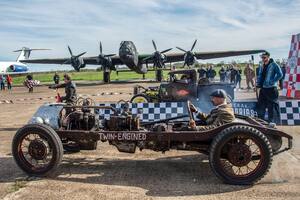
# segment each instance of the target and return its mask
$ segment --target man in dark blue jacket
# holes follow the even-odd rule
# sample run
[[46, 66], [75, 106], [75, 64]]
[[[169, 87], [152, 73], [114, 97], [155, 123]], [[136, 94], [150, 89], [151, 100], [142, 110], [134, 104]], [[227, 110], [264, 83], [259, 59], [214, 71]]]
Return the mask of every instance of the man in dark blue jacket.
[[278, 65], [270, 56], [269, 52], [266, 52], [261, 55], [262, 61], [263, 62], [261, 67], [259, 68], [257, 78], [257, 87], [262, 89], [260, 89], [260, 91], [258, 99], [257, 107], [258, 115], [260, 118], [264, 119], [266, 108], [268, 109], [268, 121], [271, 122], [279, 123], [280, 121], [280, 116], [278, 98], [279, 94], [278, 92], [277, 85], [278, 81], [282, 78], [283, 75], [281, 69]]

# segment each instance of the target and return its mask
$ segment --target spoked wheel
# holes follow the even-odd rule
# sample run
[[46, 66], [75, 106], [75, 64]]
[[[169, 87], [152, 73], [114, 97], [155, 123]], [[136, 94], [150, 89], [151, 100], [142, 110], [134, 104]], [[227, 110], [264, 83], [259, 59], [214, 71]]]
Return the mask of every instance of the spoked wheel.
[[132, 97], [130, 102], [133, 103], [148, 103], [150, 101], [148, 97], [146, 95], [142, 94], [138, 94]]
[[41, 124], [29, 124], [18, 130], [16, 134], [13, 139], [12, 150], [13, 156], [18, 166], [25, 172], [30, 175], [39, 176], [44, 176], [49, 175], [57, 168], [60, 163], [62, 159], [63, 153], [63, 149], [61, 141], [59, 137], [56, 133], [51, 127]]
[[230, 184], [247, 185], [252, 184], [263, 178], [270, 168], [272, 161], [272, 148], [266, 136], [259, 131], [251, 127], [243, 126], [233, 126], [222, 131], [214, 140], [211, 146], [210, 153], [210, 164], [213, 171], [219, 178], [225, 182]]
[[79, 97], [76, 102], [76, 105], [79, 106], [91, 106], [95, 105], [95, 101], [93, 99], [89, 98], [87, 98]]

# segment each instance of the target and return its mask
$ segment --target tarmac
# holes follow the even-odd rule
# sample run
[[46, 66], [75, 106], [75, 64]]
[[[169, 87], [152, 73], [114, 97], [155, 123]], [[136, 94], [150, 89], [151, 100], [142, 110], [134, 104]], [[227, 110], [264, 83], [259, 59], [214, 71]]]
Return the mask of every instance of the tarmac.
[[[27, 122], [39, 106], [47, 102], [53, 102], [56, 92], [43, 86], [34, 89], [34, 93], [29, 93], [25, 87], [17, 87], [10, 91], [0, 92], [0, 100], [6, 100], [12, 103], [0, 103], [0, 199], [112, 199], [286, 199], [300, 199], [300, 127], [293, 126], [277, 127], [294, 136], [294, 148], [275, 157], [270, 171], [263, 179], [253, 186], [235, 186], [224, 184], [217, 179], [210, 169], [207, 156], [196, 152], [170, 151], [164, 154], [147, 150], [133, 154], [119, 153], [116, 148], [105, 143], [98, 143], [98, 149], [94, 151], [84, 151], [74, 154], [66, 154], [55, 176], [48, 178], [35, 178], [29, 177], [18, 168], [11, 155], [11, 142], [15, 132]], [[78, 94], [86, 95], [98, 102], [117, 101], [121, 99], [129, 100], [133, 91], [133, 87], [136, 83], [118, 84], [85, 85], [78, 87]], [[255, 98], [254, 92], [237, 91], [237, 99]], [[157, 83], [140, 83], [144, 86], [157, 85]]]

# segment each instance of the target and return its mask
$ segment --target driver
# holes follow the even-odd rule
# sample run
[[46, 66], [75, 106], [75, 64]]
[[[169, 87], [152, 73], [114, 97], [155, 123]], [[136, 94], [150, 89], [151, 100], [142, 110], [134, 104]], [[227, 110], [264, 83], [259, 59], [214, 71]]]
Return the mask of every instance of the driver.
[[71, 105], [75, 103], [77, 98], [76, 90], [76, 86], [75, 83], [72, 82], [71, 77], [70, 75], [66, 74], [64, 74], [64, 83], [60, 84], [57, 84], [49, 86], [50, 89], [65, 88], [65, 96], [62, 96], [61, 98], [62, 102], [64, 102]]
[[180, 77], [182, 78], [177, 82], [184, 83], [186, 83], [187, 84], [192, 82], [190, 75], [186, 74], [184, 74]]
[[218, 89], [211, 94], [211, 100], [215, 108], [211, 110], [210, 114], [206, 114], [201, 112], [198, 112], [196, 108], [193, 104], [190, 104], [190, 108], [191, 112], [195, 112], [197, 113], [196, 117], [202, 121], [204, 125], [202, 126], [196, 126], [195, 120], [191, 119], [189, 124], [192, 129], [195, 130], [205, 130], [210, 128], [211, 127], [217, 126], [234, 121], [235, 117], [233, 109], [231, 105], [232, 104], [227, 103], [226, 98], [227, 95], [225, 91], [221, 89]]

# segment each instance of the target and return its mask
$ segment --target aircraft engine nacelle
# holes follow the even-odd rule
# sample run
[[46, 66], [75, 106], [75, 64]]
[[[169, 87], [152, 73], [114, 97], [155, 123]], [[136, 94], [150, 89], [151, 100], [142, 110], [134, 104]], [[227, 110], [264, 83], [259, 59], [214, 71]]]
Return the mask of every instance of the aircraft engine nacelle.
[[28, 71], [28, 68], [25, 66], [17, 65], [13, 64], [15, 65], [10, 65], [7, 69], [6, 71], [9, 72], [24, 72]]
[[196, 59], [193, 53], [187, 52], [184, 56], [185, 64], [189, 66], [193, 65], [196, 61]]
[[85, 67], [86, 65], [81, 57], [78, 58], [72, 59], [71, 60], [71, 64], [73, 68], [77, 71], [80, 71], [80, 69]]

